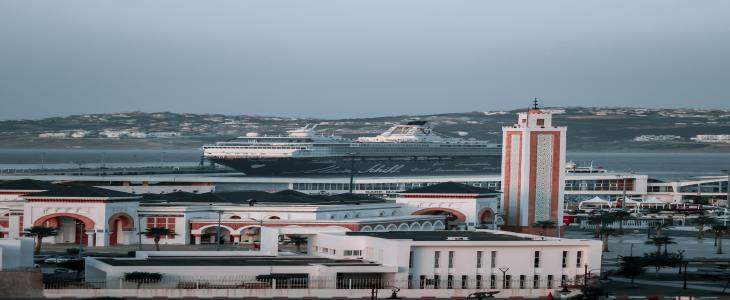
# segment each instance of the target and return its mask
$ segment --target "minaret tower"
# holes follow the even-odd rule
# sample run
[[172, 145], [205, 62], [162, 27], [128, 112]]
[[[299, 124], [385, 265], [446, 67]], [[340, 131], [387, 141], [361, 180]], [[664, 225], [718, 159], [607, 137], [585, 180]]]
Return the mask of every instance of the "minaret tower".
[[[502, 167], [502, 205], [505, 230], [528, 233], [540, 233], [544, 231], [539, 227], [534, 226], [537, 222], [549, 220], [555, 222], [558, 226], [562, 222], [563, 210], [564, 169], [566, 146], [566, 127], [553, 127], [552, 122], [552, 113], [539, 109], [537, 99], [535, 99], [532, 107], [526, 112], [518, 113], [518, 124], [503, 128]], [[555, 229], [545, 231], [546, 234], [554, 235]]]

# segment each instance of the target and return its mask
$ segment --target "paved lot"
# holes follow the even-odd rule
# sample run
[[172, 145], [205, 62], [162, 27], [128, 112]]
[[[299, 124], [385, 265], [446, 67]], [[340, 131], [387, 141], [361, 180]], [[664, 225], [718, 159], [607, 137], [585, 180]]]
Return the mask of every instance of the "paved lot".
[[[709, 258], [714, 257], [730, 257], [730, 237], [724, 237], [723, 244], [726, 254], [716, 254], [712, 234], [706, 234], [704, 240], [698, 240], [695, 233], [669, 231], [667, 233], [669, 237], [673, 238], [676, 243], [669, 245], [668, 249], [671, 253], [680, 250], [684, 250], [684, 257], [690, 258], [705, 257]], [[643, 243], [648, 240], [646, 231], [640, 232], [634, 232], [631, 230], [625, 230], [625, 234], [618, 236], [611, 236], [609, 239], [609, 252], [604, 254], [604, 261], [616, 260], [620, 256], [636, 255], [655, 251], [656, 248], [652, 245], [647, 245]], [[575, 231], [571, 230], [566, 232], [566, 237], [571, 238], [593, 238], [592, 232], [584, 231]]]

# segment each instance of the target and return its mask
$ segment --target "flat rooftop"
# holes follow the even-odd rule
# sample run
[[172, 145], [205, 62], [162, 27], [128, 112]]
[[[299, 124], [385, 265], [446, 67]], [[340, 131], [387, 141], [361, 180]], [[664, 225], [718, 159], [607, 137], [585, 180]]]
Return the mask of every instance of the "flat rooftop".
[[143, 259], [127, 258], [123, 259], [113, 258], [95, 258], [99, 261], [112, 266], [161, 266], [181, 266], [185, 267], [196, 266], [227, 266], [231, 267], [240, 266], [304, 266], [317, 264], [318, 265], [341, 266], [379, 266], [379, 264], [360, 260], [341, 260], [317, 257], [302, 256], [300, 257], [244, 257], [239, 256], [229, 257], [204, 257], [182, 256], [176, 256], [172, 257], [151, 257]]
[[346, 235], [351, 236], [369, 236], [390, 239], [406, 239], [416, 241], [530, 241], [534, 239], [508, 234], [499, 234], [490, 232], [468, 231], [387, 231], [385, 232], [347, 232]]

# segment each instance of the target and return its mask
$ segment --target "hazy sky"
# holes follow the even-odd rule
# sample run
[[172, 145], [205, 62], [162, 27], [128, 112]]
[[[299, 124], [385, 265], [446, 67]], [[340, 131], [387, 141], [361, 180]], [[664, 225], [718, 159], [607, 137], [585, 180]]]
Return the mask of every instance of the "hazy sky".
[[34, 118], [81, 113], [132, 111], [136, 110], [296, 116], [339, 117], [494, 110], [526, 107], [534, 96], [553, 106], [577, 105], [730, 108], [730, 1], [663, 0], [587, 1], [386, 0], [216, 1], [53, 1], [4, 0], [0, 2], [0, 119]]

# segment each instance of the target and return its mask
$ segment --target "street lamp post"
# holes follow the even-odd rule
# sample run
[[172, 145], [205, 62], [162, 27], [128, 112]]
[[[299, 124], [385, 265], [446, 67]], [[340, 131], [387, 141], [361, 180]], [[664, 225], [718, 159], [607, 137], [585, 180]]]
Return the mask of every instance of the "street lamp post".
[[79, 228], [79, 251], [78, 258], [80, 259], [82, 258], [83, 246], [83, 242], [84, 224], [83, 222], [79, 222], [78, 226]]
[[220, 239], [221, 229], [221, 216], [222, 212], [221, 210], [217, 210], [218, 218], [217, 228], [216, 237], [216, 251], [220, 251], [221, 237]]
[[141, 218], [138, 213], [137, 227], [138, 235], [138, 250], [141, 251], [143, 250], [142, 239], [142, 234], [143, 234], [141, 230], [142, 230], [141, 225]]
[[730, 170], [725, 169], [720, 171], [724, 173], [727, 175], [726, 197], [726, 203], [725, 207], [728, 208], [730, 208]]
[[506, 272], [510, 270], [509, 269], [508, 267], [501, 267], [497, 269], [502, 272], [503, 285], [503, 289], [507, 289]]
[[349, 188], [349, 193], [351, 194], [353, 193], [353, 189], [355, 170], [354, 164], [355, 160], [355, 157], [358, 153], [352, 152], [346, 154], [350, 159], [350, 169]]
[[[263, 218], [259, 219], [257, 219], [249, 217], [248, 219], [256, 221], [259, 221], [259, 234], [260, 240], [259, 242], [261, 243], [262, 232], [263, 224]], [[253, 242], [254, 246], [254, 251], [255, 249], [255, 241]]]

